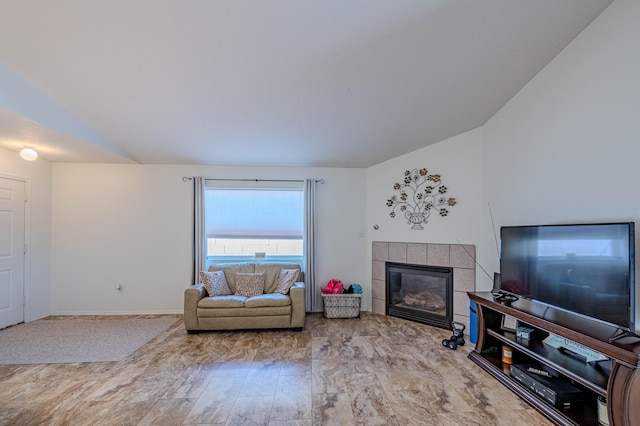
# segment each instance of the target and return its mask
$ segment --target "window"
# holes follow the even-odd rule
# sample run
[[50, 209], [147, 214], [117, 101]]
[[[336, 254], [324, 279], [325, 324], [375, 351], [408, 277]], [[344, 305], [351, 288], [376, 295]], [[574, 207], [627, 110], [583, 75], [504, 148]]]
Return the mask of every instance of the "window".
[[207, 260], [213, 261], [245, 260], [254, 258], [257, 253], [265, 253], [267, 259], [272, 258], [302, 261], [303, 252], [304, 206], [304, 194], [301, 182], [250, 182], [205, 180], [205, 223]]

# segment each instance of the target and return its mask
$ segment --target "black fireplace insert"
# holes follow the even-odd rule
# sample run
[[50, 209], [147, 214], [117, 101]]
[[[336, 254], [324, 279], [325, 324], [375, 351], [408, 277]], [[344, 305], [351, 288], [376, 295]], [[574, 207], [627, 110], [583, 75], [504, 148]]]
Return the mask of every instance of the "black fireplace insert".
[[389, 315], [451, 330], [451, 323], [453, 319], [453, 269], [448, 267], [406, 264], [386, 262], [386, 314]]

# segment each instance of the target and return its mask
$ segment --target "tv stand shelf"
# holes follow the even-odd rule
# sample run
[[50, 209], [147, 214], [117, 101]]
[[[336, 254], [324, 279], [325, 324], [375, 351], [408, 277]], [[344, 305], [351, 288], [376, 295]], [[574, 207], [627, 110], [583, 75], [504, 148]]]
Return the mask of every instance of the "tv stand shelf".
[[[582, 361], [567, 355], [560, 350], [548, 346], [544, 344], [537, 338], [529, 342], [516, 339], [514, 333], [506, 333], [501, 334], [493, 330], [488, 329], [488, 333], [504, 343], [540, 363], [546, 365], [595, 392], [606, 397], [606, 388], [608, 379], [608, 375], [603, 370], [586, 364]], [[512, 337], [505, 337], [509, 334]], [[529, 345], [523, 346], [526, 342]]]
[[[467, 293], [476, 306], [478, 331], [476, 347], [469, 355], [470, 359], [556, 424], [561, 425], [598, 425], [597, 414], [597, 396], [606, 397], [610, 425], [639, 425], [640, 419], [640, 341], [636, 338], [627, 338], [610, 343], [609, 338], [619, 332], [614, 327], [523, 298], [506, 305], [495, 301], [490, 292]], [[567, 411], [557, 408], [535, 395], [509, 374], [509, 365], [502, 363], [502, 345], [512, 347], [514, 364], [532, 364], [557, 372], [561, 378], [582, 390], [583, 404], [574, 404]], [[608, 360], [587, 364], [584, 359], [571, 354], [563, 349], [557, 349], [542, 342], [551, 333], [570, 340], [605, 356]], [[535, 329], [535, 335], [531, 340], [518, 339], [514, 332], [502, 329], [502, 321], [506, 314], [514, 318], [520, 323]]]

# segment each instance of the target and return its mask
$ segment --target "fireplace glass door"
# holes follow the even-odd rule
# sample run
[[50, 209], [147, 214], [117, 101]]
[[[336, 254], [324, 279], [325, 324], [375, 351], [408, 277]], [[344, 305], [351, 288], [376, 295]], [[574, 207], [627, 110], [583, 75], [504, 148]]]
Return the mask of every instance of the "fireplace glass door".
[[453, 318], [453, 277], [452, 268], [444, 267], [404, 264], [386, 263], [386, 281], [387, 293], [386, 314], [444, 328], [450, 329], [450, 325]]

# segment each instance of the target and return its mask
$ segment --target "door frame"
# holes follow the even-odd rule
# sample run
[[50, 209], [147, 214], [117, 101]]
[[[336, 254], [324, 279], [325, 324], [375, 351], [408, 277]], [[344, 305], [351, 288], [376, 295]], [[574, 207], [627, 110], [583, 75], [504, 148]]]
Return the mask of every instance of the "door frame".
[[30, 316], [31, 312], [30, 307], [30, 255], [31, 251], [30, 236], [30, 220], [31, 216], [30, 212], [31, 200], [31, 179], [23, 177], [0, 173], [0, 178], [22, 182], [25, 184], [25, 192], [26, 198], [24, 212], [24, 239], [27, 250], [24, 254], [23, 277], [23, 296], [24, 300], [23, 307], [23, 319], [25, 323], [31, 320]]

